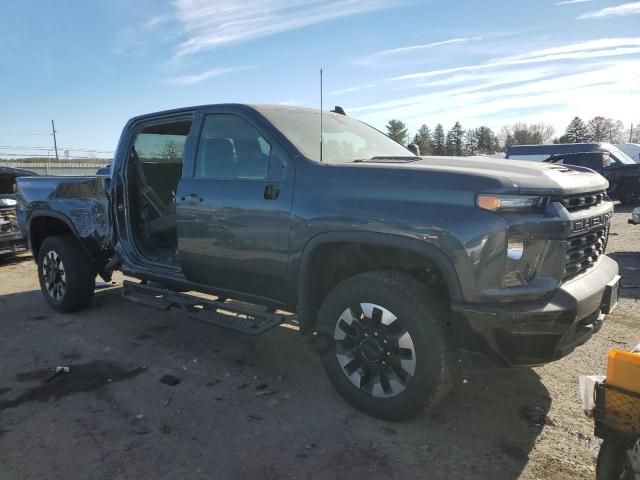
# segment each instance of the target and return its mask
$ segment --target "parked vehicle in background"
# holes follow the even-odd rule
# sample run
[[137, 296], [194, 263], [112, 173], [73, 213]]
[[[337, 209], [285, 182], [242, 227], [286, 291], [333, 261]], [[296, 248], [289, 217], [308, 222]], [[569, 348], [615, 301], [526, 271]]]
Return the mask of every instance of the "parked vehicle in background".
[[640, 204], [640, 164], [617, 164], [612, 162], [609, 152], [599, 151], [601, 152], [579, 153], [571, 153], [554, 155], [543, 161], [549, 163], [571, 165], [589, 168], [603, 175], [609, 182], [609, 187], [607, 191], [612, 198], [617, 199], [624, 205], [631, 205]]
[[[135, 117], [124, 128], [109, 176], [19, 179], [18, 184], [18, 219], [35, 257], [42, 293], [53, 309], [69, 313], [90, 305], [96, 273], [108, 280], [116, 267], [142, 283], [124, 282], [124, 298], [163, 309], [178, 307], [191, 317], [244, 333], [259, 334], [283, 322], [276, 309], [296, 312], [301, 333], [312, 336], [326, 372], [338, 391], [357, 408], [384, 419], [406, 419], [442, 399], [454, 382], [458, 355], [478, 365], [520, 366], [547, 363], [567, 355], [597, 332], [618, 301], [618, 264], [604, 254], [613, 207], [606, 194], [607, 180], [590, 170], [571, 166], [462, 157], [419, 157], [375, 129], [339, 113], [324, 113], [320, 143], [320, 111], [295, 107], [230, 104], [186, 108]], [[217, 296], [216, 301], [181, 293], [194, 290]]]
[[109, 176], [110, 174], [111, 168], [111, 164], [109, 164], [105, 166], [100, 168], [96, 171], [96, 175], [99, 176]]
[[640, 144], [632, 143], [625, 143], [621, 144], [615, 144], [615, 146], [626, 154], [636, 162], [640, 164]]
[[19, 229], [16, 214], [16, 197], [14, 191], [17, 177], [24, 176], [32, 176], [37, 175], [31, 171], [6, 167], [0, 167], [0, 256], [3, 256], [21, 251], [26, 250], [27, 245], [22, 234]]
[[541, 161], [545, 160], [552, 155], [556, 155], [574, 153], [599, 152], [608, 152], [613, 165], [631, 165], [637, 163], [622, 151], [612, 144], [608, 143], [571, 143], [569, 144], [552, 144], [530, 145], [513, 145], [508, 147], [506, 153], [506, 158], [516, 160]]

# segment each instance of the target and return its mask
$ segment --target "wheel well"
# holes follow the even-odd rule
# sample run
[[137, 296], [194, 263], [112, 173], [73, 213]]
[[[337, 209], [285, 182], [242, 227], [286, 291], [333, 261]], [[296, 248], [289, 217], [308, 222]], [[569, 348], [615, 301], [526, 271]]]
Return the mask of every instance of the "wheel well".
[[380, 270], [395, 270], [404, 272], [435, 289], [449, 302], [449, 291], [441, 270], [435, 262], [428, 256], [405, 248], [375, 245], [352, 242], [323, 243], [312, 252], [304, 274], [302, 304], [297, 308], [301, 319], [301, 329], [305, 333], [313, 330], [321, 303], [332, 288], [341, 281], [352, 276], [369, 271]]
[[41, 216], [32, 220], [30, 227], [30, 233], [31, 247], [34, 257], [37, 258], [40, 247], [46, 238], [53, 235], [74, 234], [70, 228], [64, 221], [54, 217], [45, 216]]

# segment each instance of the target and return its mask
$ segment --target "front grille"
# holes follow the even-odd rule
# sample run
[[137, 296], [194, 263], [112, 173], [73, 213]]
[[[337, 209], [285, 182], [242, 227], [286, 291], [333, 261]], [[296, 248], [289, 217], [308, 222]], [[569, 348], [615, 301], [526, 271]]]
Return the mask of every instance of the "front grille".
[[605, 253], [608, 237], [609, 227], [608, 223], [587, 232], [577, 235], [568, 238], [568, 248], [566, 257], [565, 272], [564, 280], [568, 279], [588, 269], [594, 265], [600, 256]]
[[15, 208], [5, 208], [0, 210], [0, 232], [3, 233], [15, 232], [18, 228]]
[[606, 191], [602, 191], [590, 192], [589, 193], [574, 195], [569, 195], [562, 198], [561, 203], [570, 211], [575, 211], [587, 209], [600, 204], [606, 199]]

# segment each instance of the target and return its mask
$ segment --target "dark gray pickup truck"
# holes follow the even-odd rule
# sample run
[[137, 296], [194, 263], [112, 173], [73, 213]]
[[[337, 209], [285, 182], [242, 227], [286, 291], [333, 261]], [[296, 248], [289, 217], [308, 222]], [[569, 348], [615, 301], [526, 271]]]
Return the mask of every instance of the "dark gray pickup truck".
[[96, 273], [107, 280], [116, 268], [141, 282], [125, 281], [122, 295], [134, 301], [163, 309], [178, 307], [189, 316], [245, 333], [261, 333], [283, 322], [279, 310], [295, 312], [301, 333], [310, 335], [334, 386], [357, 408], [386, 419], [408, 418], [441, 399], [451, 385], [461, 358], [477, 365], [521, 366], [541, 364], [563, 357], [588, 340], [618, 302], [618, 265], [604, 254], [613, 207], [606, 194], [607, 180], [587, 168], [475, 158], [419, 157], [371, 127], [339, 113], [324, 113], [320, 140], [320, 111], [302, 108], [230, 104], [179, 109], [134, 118], [125, 126], [109, 176], [70, 178], [26, 178], [18, 180], [18, 219], [36, 259], [43, 295], [53, 308], [68, 313], [90, 305]]

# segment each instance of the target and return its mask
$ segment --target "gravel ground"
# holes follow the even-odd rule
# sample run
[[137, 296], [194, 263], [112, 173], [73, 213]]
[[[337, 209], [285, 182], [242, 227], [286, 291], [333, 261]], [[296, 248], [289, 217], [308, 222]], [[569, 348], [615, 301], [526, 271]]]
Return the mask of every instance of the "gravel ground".
[[[98, 291], [92, 308], [79, 314], [59, 315], [47, 307], [38, 289], [34, 264], [28, 255], [0, 262], [0, 341], [3, 363], [0, 373], [0, 479], [119, 479], [142, 478], [165, 479], [337, 478], [346, 475], [364, 478], [440, 479], [467, 478], [490, 479], [562, 479], [593, 478], [599, 441], [593, 437], [593, 423], [582, 414], [577, 387], [578, 374], [604, 373], [607, 350], [617, 348], [627, 349], [640, 341], [638, 326], [640, 290], [640, 226], [627, 225], [628, 210], [619, 209], [614, 217], [609, 252], [620, 263], [623, 279], [621, 304], [597, 336], [563, 360], [539, 368], [499, 371], [465, 378], [443, 407], [406, 423], [388, 423], [363, 415], [346, 404], [335, 392], [323, 372], [319, 361], [292, 328], [278, 328], [260, 337], [245, 337], [188, 319], [179, 312], [163, 312], [124, 302], [117, 287]], [[70, 366], [70, 372], [46, 381], [55, 366]], [[165, 375], [173, 375], [181, 382], [173, 387], [159, 381]]]

